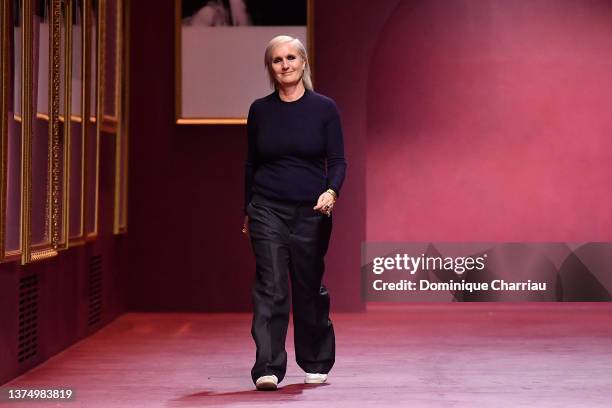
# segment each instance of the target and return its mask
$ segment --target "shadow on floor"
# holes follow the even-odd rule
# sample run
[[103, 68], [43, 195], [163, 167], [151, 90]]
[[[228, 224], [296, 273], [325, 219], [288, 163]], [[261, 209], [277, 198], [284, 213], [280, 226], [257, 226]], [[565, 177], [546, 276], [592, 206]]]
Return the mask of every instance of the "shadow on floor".
[[306, 390], [331, 385], [326, 383], [322, 384], [306, 384], [300, 383], [298, 384], [290, 384], [280, 387], [275, 391], [258, 391], [254, 389], [250, 390], [226, 392], [203, 391], [181, 397], [172, 401], [178, 405], [182, 402], [197, 403], [203, 406], [215, 406], [243, 402], [256, 402], [261, 401], [276, 402], [291, 401], [297, 396], [302, 394]]

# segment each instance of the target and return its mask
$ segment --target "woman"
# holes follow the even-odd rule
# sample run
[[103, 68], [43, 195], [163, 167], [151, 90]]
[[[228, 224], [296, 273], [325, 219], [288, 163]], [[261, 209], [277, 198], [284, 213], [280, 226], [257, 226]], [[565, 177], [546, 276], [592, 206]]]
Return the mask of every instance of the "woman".
[[251, 331], [257, 347], [256, 360], [251, 373], [257, 390], [275, 390], [284, 377], [287, 363], [285, 344], [290, 309], [288, 289], [288, 274], [291, 278], [296, 363], [306, 372], [305, 383], [324, 383], [335, 361], [335, 342], [333, 326], [329, 316], [329, 294], [321, 283], [324, 270], [324, 257], [327, 250], [332, 226], [331, 213], [345, 177], [346, 163], [344, 156], [343, 139], [339, 115], [334, 101], [313, 91], [306, 50], [299, 40], [288, 36], [278, 36], [271, 40], [265, 51], [265, 65], [275, 92], [252, 103], [248, 116], [248, 155], [245, 168], [245, 220], [242, 233], [249, 234], [256, 260], [256, 277], [253, 289], [254, 314]]

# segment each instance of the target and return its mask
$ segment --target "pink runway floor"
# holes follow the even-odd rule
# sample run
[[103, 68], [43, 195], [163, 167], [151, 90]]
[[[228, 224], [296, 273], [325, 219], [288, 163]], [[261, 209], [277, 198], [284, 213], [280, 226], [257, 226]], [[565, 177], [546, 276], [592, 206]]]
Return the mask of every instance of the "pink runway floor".
[[250, 314], [125, 314], [98, 332], [2, 387], [67, 387], [75, 390], [76, 401], [60, 403], [5, 403], [0, 406], [22, 407], [225, 407], [436, 407], [612, 407], [612, 304], [455, 304], [403, 305], [399, 307], [375, 306], [364, 314], [337, 314], [333, 316], [337, 338], [337, 361], [327, 384], [313, 387], [302, 384], [303, 374], [294, 361], [291, 330], [288, 339], [289, 365], [286, 378], [277, 392], [254, 392], [249, 373], [255, 351], [250, 334]]

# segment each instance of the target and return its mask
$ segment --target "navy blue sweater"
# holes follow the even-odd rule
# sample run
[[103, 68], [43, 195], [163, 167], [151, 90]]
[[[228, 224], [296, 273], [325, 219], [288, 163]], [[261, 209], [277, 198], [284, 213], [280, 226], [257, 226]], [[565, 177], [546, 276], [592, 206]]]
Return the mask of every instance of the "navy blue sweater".
[[293, 202], [316, 203], [318, 198], [327, 188], [331, 188], [339, 195], [345, 177], [346, 163], [344, 156], [343, 136], [338, 112], [335, 102], [331, 99], [315, 92], [307, 90], [301, 98], [292, 102], [282, 101], [277, 91], [253, 102], [249, 110], [247, 127], [248, 137], [248, 154], [245, 167], [245, 211], [254, 193], [270, 198]]

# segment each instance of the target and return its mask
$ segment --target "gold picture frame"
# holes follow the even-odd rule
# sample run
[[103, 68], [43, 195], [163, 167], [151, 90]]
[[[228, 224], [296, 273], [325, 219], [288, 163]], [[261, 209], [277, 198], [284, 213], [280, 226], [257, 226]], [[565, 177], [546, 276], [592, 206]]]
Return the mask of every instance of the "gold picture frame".
[[[24, 133], [22, 116], [26, 103], [24, 99], [28, 89], [23, 84], [26, 71], [26, 30], [24, 26], [27, 19], [23, 17], [29, 8], [25, 0], [21, 0], [17, 2], [2, 2], [2, 17], [5, 22], [2, 26], [3, 45], [2, 50], [3, 59], [2, 88], [2, 161], [1, 165], [2, 179], [2, 211], [0, 222], [0, 231], [2, 238], [0, 260], [4, 262], [19, 261], [22, 255], [23, 245], [22, 235], [24, 186], [22, 177], [25, 152], [23, 146]], [[15, 129], [12, 135], [7, 127], [19, 123], [19, 129]], [[10, 165], [11, 157], [17, 160], [16, 164]], [[9, 78], [10, 80], [10, 97], [9, 94]], [[12, 115], [9, 110], [12, 105]], [[9, 227], [9, 221], [14, 224]], [[9, 96], [11, 101], [9, 105]]]
[[[34, 105], [35, 80], [33, 68], [46, 70], [46, 66], [34, 67], [35, 52], [48, 53], [33, 45], [45, 39], [44, 35], [34, 40], [34, 17], [36, 0], [19, 0], [19, 23], [11, 23], [11, 2], [3, 2], [0, 7], [2, 59], [3, 73], [0, 86], [0, 112], [2, 116], [0, 127], [0, 143], [2, 162], [0, 169], [0, 261], [19, 261], [24, 264], [55, 256], [57, 251], [84, 244], [98, 237], [100, 134], [103, 100], [102, 75], [104, 21], [100, 18], [96, 28], [96, 77], [90, 77], [91, 49], [89, 32], [92, 28], [88, 14], [94, 0], [50, 0], [46, 3], [49, 28], [48, 94], [41, 97], [50, 99], [48, 112], [39, 112]], [[13, 166], [19, 166], [12, 180], [13, 213], [19, 212], [17, 224], [13, 225], [12, 250], [7, 250], [8, 157], [14, 157], [17, 147], [21, 152]], [[36, 125], [38, 130], [36, 143], [40, 143], [37, 158], [44, 152], [48, 153], [45, 169], [33, 160], [33, 121], [39, 121]], [[73, 102], [73, 79], [74, 46], [78, 47], [79, 93]], [[10, 76], [6, 70], [11, 70], [9, 50], [18, 53], [20, 70], [9, 87]], [[19, 124], [19, 141], [12, 139], [12, 154], [9, 150], [9, 120]], [[9, 119], [9, 99], [10, 88], [15, 95], [13, 104], [19, 104]], [[32, 238], [33, 211], [36, 211], [38, 228], [35, 243]], [[89, 115], [91, 93], [96, 92], [95, 117]], [[9, 48], [9, 29], [18, 34], [18, 43]], [[103, 15], [104, 0], [97, 2], [98, 16]], [[33, 203], [33, 183], [38, 183], [38, 192]], [[77, 22], [78, 32], [73, 32], [74, 17], [81, 19]], [[36, 177], [33, 181], [33, 165], [39, 165]], [[80, 8], [79, 16], [73, 16], [73, 6]], [[43, 127], [48, 139], [41, 139]], [[41, 127], [40, 121], [48, 121], [48, 126]], [[88, 214], [93, 221], [86, 225]], [[89, 146], [93, 154], [85, 155]], [[91, 182], [86, 184], [88, 174]], [[63, 106], [61, 95], [63, 89]]]
[[[86, 127], [83, 117], [88, 108], [87, 97], [86, 66], [88, 46], [86, 39], [86, 24], [88, 17], [86, 10], [86, 0], [68, 0], [70, 4], [70, 29], [68, 54], [70, 55], [70, 68], [71, 73], [69, 83], [70, 89], [66, 100], [69, 107], [68, 136], [67, 169], [68, 176], [67, 192], [68, 196], [67, 211], [67, 248], [83, 245], [85, 241], [85, 153]], [[79, 90], [77, 105], [79, 113], [73, 112], [74, 95], [73, 78], [75, 74], [73, 67], [78, 60]], [[75, 40], [78, 40], [77, 46], [80, 53], [75, 59]], [[78, 180], [74, 175], [78, 174]]]
[[8, 133], [8, 91], [9, 87], [8, 83], [10, 75], [3, 71], [10, 69], [8, 40], [9, 32], [8, 30], [13, 28], [13, 24], [9, 24], [9, 2], [4, 1], [0, 3], [0, 66], [3, 70], [0, 79], [0, 179], [0, 261], [4, 260], [6, 256], [5, 252], [6, 246], [6, 227], [7, 195], [7, 183]]
[[[84, 159], [85, 167], [84, 179], [85, 185], [85, 200], [84, 223], [85, 241], [95, 240], [98, 235], [99, 204], [100, 144], [100, 135], [102, 119], [102, 107], [104, 99], [104, 84], [102, 75], [104, 56], [104, 27], [104, 10], [105, 0], [85, 0], [85, 12], [86, 18], [84, 22], [85, 32], [85, 51], [87, 72], [85, 76], [86, 91], [85, 95], [86, 103], [84, 111], [89, 119], [85, 128]], [[92, 75], [93, 67], [91, 59], [95, 54], [95, 75]], [[94, 99], [96, 104], [94, 112], [91, 111], [91, 103]], [[94, 32], [96, 36], [95, 43], [91, 40]], [[89, 47], [96, 47], [92, 54]]]
[[[72, 0], [64, 0], [60, 3], [63, 8], [64, 24], [64, 39], [61, 51], [64, 57], [63, 63], [64, 71], [63, 84], [64, 88], [63, 115], [61, 111], [58, 120], [62, 123], [62, 132], [63, 142], [61, 151], [62, 161], [60, 166], [54, 167], [52, 175], [54, 181], [53, 188], [53, 234], [52, 238], [53, 246], [56, 250], [66, 250], [69, 245], [69, 223], [70, 205], [69, 196], [70, 190], [71, 136], [72, 104]], [[57, 150], [53, 154], [60, 154]], [[59, 185], [63, 186], [60, 191]]]
[[[104, 103], [102, 117], [101, 131], [108, 133], [117, 133], [120, 126], [121, 92], [121, 66], [122, 56], [121, 52], [123, 27], [122, 14], [124, 5], [122, 0], [105, 0], [103, 5], [105, 16], [101, 26], [103, 33], [102, 37], [104, 42], [104, 59], [102, 65], [104, 74], [103, 77], [105, 85], [108, 77], [107, 70], [109, 63], [108, 58], [114, 58], [112, 62], [114, 71], [112, 92], [110, 96], [107, 93], [108, 89], [104, 89]], [[109, 50], [108, 46], [112, 43], [108, 42], [107, 32], [114, 31], [114, 46], [112, 55], [107, 55]], [[106, 104], [108, 100], [113, 100], [112, 112], [108, 112]], [[109, 20], [114, 25], [108, 26]]]
[[129, 39], [129, 8], [124, 6], [121, 1], [118, 1], [117, 14], [117, 19], [120, 23], [120, 32], [117, 33], [117, 38], [122, 39], [116, 49], [122, 63], [120, 65], [121, 69], [116, 71], [116, 77], [121, 78], [119, 89], [119, 98], [117, 108], [119, 123], [115, 140], [115, 168], [113, 233], [117, 235], [127, 233], [128, 229], [127, 223], [128, 207], [127, 209], [128, 191], [128, 151], [129, 129], [129, 73], [130, 67], [129, 48], [130, 44]]
[[[38, 108], [34, 104], [34, 91], [38, 92], [37, 88], [39, 81], [34, 82], [33, 67], [40, 69], [40, 58], [38, 64], [34, 64], [34, 52], [40, 52], [40, 47], [34, 47], [38, 42], [34, 42], [34, 0], [24, 0], [24, 17], [25, 47], [24, 62], [25, 68], [23, 80], [26, 90], [22, 115], [22, 147], [24, 152], [22, 166], [22, 244], [21, 263], [25, 264], [58, 255], [52, 242], [54, 224], [53, 220], [54, 212], [53, 191], [55, 190], [53, 174], [55, 169], [59, 169], [59, 155], [53, 153], [59, 150], [59, 106], [60, 102], [59, 77], [59, 60], [61, 31], [59, 23], [61, 6], [60, 0], [45, 0], [43, 7], [48, 6], [48, 61], [47, 77], [48, 79], [47, 100], [42, 102], [48, 104], [48, 119], [40, 118], [35, 114]], [[34, 147], [39, 148], [41, 138], [36, 140], [38, 146], [34, 145], [34, 120], [46, 122], [46, 140], [42, 147], [46, 149], [47, 165], [41, 169], [46, 175], [42, 187], [45, 191], [42, 196], [42, 208], [33, 205], [34, 189], [34, 182], [41, 183], [40, 177], [33, 181], [33, 167], [38, 164], [33, 161]], [[42, 225], [38, 224], [42, 234], [38, 242], [33, 242], [33, 218], [35, 208], [38, 216], [43, 218]], [[41, 15], [45, 15], [45, 10], [40, 10]]]
[[[175, 123], [181, 125], [241, 125], [246, 124], [246, 112], [248, 108], [248, 102], [256, 97], [262, 96], [265, 89], [261, 90], [259, 95], [242, 93], [245, 100], [240, 102], [245, 106], [243, 115], [207, 115], [201, 113], [187, 116], [184, 111], [184, 96], [182, 91], [183, 83], [183, 56], [182, 50], [183, 46], [182, 35], [183, 21], [182, 0], [175, 0]], [[314, 0], [306, 0], [306, 45], [309, 55], [309, 64], [314, 72]], [[256, 66], [248, 67], [248, 71], [253, 78], [240, 78], [241, 83], [245, 84], [258, 83], [258, 81], [266, 81], [262, 63], [259, 57]], [[247, 27], [244, 36], [249, 39], [254, 33], [262, 33], [262, 28], [267, 29], [269, 27], [254, 27], [255, 31], [247, 31], [253, 27]], [[269, 40], [272, 36], [282, 34], [288, 31], [272, 26], [267, 38]], [[214, 78], [214, 83], [231, 83], [232, 78]], [[228, 99], [236, 99], [229, 94]], [[235, 52], [240, 54], [241, 49]], [[263, 47], [260, 52], [263, 54]]]

